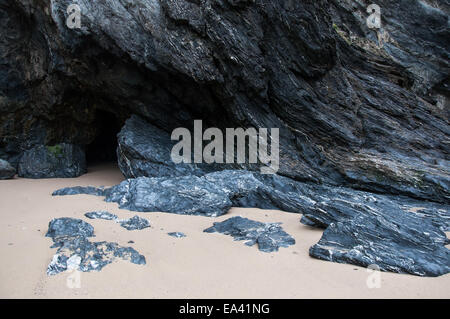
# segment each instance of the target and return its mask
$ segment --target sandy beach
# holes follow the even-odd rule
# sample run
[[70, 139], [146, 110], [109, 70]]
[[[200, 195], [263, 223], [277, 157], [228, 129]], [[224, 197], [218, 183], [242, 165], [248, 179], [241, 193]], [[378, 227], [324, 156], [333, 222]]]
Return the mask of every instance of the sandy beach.
[[[450, 274], [436, 278], [423, 278], [415, 276], [380, 272], [381, 282], [380, 288], [368, 288], [367, 281], [372, 274], [365, 268], [316, 260], [308, 256], [308, 249], [320, 239], [322, 231], [299, 224], [300, 215], [276, 211], [234, 208], [225, 216], [213, 218], [162, 213], [138, 213], [118, 209], [117, 203], [105, 203], [101, 197], [83, 195], [52, 197], [51, 193], [57, 189], [70, 186], [109, 186], [119, 183], [123, 178], [119, 170], [112, 165], [93, 166], [86, 175], [71, 179], [45, 179], [37, 180], [17, 178], [0, 182], [1, 221], [0, 228], [0, 252], [2, 259], [0, 270], [0, 298], [7, 298], [450, 298]], [[147, 264], [143, 266], [119, 260], [112, 263], [99, 272], [80, 273], [80, 288], [71, 288], [67, 285], [68, 273], [64, 272], [54, 276], [47, 276], [46, 270], [56, 249], [50, 248], [52, 240], [45, 237], [49, 221], [59, 217], [70, 217], [83, 219], [95, 227], [95, 241], [112, 241], [124, 246], [131, 246], [146, 257]], [[264, 222], [282, 222], [284, 230], [295, 238], [297, 244], [273, 253], [259, 252], [256, 246], [248, 247], [243, 242], [233, 241], [232, 237], [217, 233], [209, 234], [202, 231], [215, 223], [237, 215]], [[137, 215], [149, 219], [152, 227], [139, 231], [128, 231], [112, 221], [87, 219], [83, 213], [97, 210], [106, 210], [124, 219]], [[169, 237], [167, 232], [185, 232], [186, 238]]]

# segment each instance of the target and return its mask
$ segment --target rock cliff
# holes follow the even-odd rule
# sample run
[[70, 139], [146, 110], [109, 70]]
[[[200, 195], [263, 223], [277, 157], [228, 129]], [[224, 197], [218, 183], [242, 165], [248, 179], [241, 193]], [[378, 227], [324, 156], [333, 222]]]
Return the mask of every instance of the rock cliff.
[[177, 126], [189, 127], [194, 119], [203, 119], [207, 125], [217, 127], [280, 127], [280, 173], [298, 180], [340, 185], [377, 192], [396, 194], [444, 202], [449, 194], [449, 147], [448, 96], [449, 54], [448, 1], [377, 1], [383, 11], [381, 29], [369, 29], [366, 22], [368, 1], [332, 0], [308, 1], [166, 0], [74, 1], [81, 9], [81, 29], [69, 29], [66, 24], [68, 7], [73, 1], [1, 0], [0, 5], [1, 24], [0, 137], [0, 156], [17, 166], [23, 153], [37, 145], [74, 144], [84, 146], [92, 144], [100, 133], [99, 118], [107, 113], [115, 117], [120, 127], [131, 114], [137, 114], [168, 133]]

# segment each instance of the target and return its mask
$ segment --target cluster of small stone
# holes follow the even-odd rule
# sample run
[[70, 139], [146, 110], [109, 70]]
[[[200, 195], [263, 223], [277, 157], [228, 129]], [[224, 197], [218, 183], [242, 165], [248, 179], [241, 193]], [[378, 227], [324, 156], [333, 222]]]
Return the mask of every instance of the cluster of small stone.
[[50, 222], [46, 237], [51, 237], [54, 243], [51, 247], [58, 249], [48, 266], [47, 271], [47, 275], [54, 275], [67, 270], [77, 270], [87, 272], [95, 270], [99, 271], [118, 257], [136, 264], [143, 265], [147, 263], [145, 257], [131, 247], [122, 247], [116, 243], [103, 241], [101, 242], [91, 242], [88, 237], [94, 237], [94, 230], [93, 226], [79, 219], [69, 218], [56, 218]]

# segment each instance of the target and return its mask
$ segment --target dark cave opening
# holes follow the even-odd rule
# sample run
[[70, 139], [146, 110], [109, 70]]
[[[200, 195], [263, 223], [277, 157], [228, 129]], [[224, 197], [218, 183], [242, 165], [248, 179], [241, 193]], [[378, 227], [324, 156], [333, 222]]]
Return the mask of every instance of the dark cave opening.
[[88, 165], [111, 162], [116, 162], [117, 160], [116, 150], [117, 146], [117, 134], [121, 131], [122, 124], [114, 114], [110, 112], [102, 110], [96, 110], [95, 121], [91, 124], [96, 128], [96, 134], [94, 140], [86, 146], [86, 160]]

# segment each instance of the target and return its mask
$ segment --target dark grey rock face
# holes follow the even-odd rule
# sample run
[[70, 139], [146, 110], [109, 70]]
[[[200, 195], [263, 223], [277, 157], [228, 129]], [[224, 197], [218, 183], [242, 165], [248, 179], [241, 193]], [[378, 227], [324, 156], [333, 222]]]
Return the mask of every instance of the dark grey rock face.
[[96, 219], [113, 220], [117, 220], [118, 218], [118, 216], [114, 214], [110, 213], [106, 211], [95, 211], [93, 212], [89, 212], [84, 214], [87, 218], [92, 219]]
[[140, 217], [136, 215], [131, 218], [123, 220], [118, 221], [120, 225], [124, 228], [128, 230], [141, 230], [150, 227], [150, 222], [146, 219]]
[[38, 145], [24, 152], [19, 163], [18, 174], [20, 177], [33, 178], [67, 178], [79, 176], [87, 172], [87, 169], [84, 151], [79, 146], [63, 143], [53, 146]]
[[[137, 0], [130, 5], [115, 1], [85, 1], [81, 3], [82, 28], [70, 30], [66, 26], [68, 0], [41, 2], [30, 0], [0, 0], [0, 49], [2, 60], [0, 83], [0, 156], [16, 167], [22, 158], [30, 175], [46, 177], [65, 170], [39, 152], [38, 161], [24, 154], [42, 145], [60, 143], [88, 145], [98, 136], [96, 112], [100, 110], [111, 112], [123, 123], [131, 114], [138, 114], [148, 122], [148, 126], [132, 118], [120, 135], [119, 164], [126, 177], [155, 176], [176, 176], [167, 178], [129, 180], [107, 191], [84, 188], [61, 190], [59, 194], [93, 193], [119, 203], [121, 207], [139, 211], [160, 211], [217, 216], [226, 212], [230, 206], [270, 208], [276, 207], [291, 212], [304, 213], [303, 222], [324, 228], [343, 223], [348, 226], [359, 216], [371, 224], [374, 212], [388, 216], [394, 214], [415, 233], [423, 232], [414, 217], [406, 213], [414, 202], [402, 196], [418, 199], [413, 205], [432, 208], [425, 218], [437, 225], [446, 225], [450, 193], [449, 148], [449, 65], [450, 32], [448, 26], [450, 8], [448, 1], [378, 0], [382, 10], [382, 29], [370, 30], [366, 23], [368, 1], [330, 0], [306, 1], [235, 1]], [[189, 127], [195, 119], [203, 119], [208, 127], [253, 127], [280, 128], [280, 174], [294, 180], [276, 177], [242, 176], [248, 173], [198, 176], [195, 168], [174, 168], [168, 161], [168, 143], [155, 137], [156, 133], [166, 137], [175, 127]], [[411, 235], [402, 228], [399, 233], [376, 228], [372, 232], [385, 236], [405, 249], [412, 248], [411, 257], [421, 270], [397, 265], [400, 270], [435, 276], [446, 269], [424, 269], [420, 245], [415, 246], [405, 239]], [[394, 249], [379, 239], [360, 235], [366, 246], [374, 240], [383, 245], [376, 254], [389, 265], [398, 261], [383, 254]], [[440, 251], [428, 255], [438, 261]], [[443, 213], [430, 213], [442, 206]], [[377, 193], [381, 195], [359, 192], [354, 189]], [[296, 183], [292, 180], [318, 184]], [[443, 204], [428, 204], [425, 200]]]
[[215, 225], [203, 231], [209, 233], [217, 232], [232, 236], [236, 240], [246, 240], [246, 245], [251, 246], [255, 245], [257, 242], [259, 250], [266, 252], [278, 251], [279, 247], [287, 247], [295, 244], [295, 239], [281, 229], [280, 223], [263, 223], [238, 216], [236, 216], [219, 223], [213, 223]]
[[0, 159], [0, 180], [13, 178], [16, 173], [16, 171], [14, 167], [8, 162], [4, 160]]
[[94, 228], [89, 224], [79, 219], [67, 218], [59, 218], [51, 220], [46, 236], [51, 237], [54, 243], [52, 248], [58, 248], [57, 251], [47, 269], [47, 275], [54, 275], [67, 270], [77, 270], [87, 272], [95, 270], [99, 271], [108, 264], [112, 262], [117, 258], [128, 260], [133, 263], [142, 265], [146, 264], [145, 257], [141, 255], [131, 247], [120, 247], [117, 243], [107, 242], [90, 242], [88, 237], [94, 237]]
[[150, 223], [147, 219], [139, 217], [137, 215], [127, 219], [120, 219], [115, 215], [105, 211], [100, 211], [96, 212], [91, 212], [84, 214], [87, 218], [94, 219], [99, 219], [112, 220], [120, 224], [124, 228], [128, 230], [139, 230], [150, 227]]
[[150, 227], [150, 223], [147, 219], [141, 218], [137, 215], [132, 217], [132, 218], [120, 220], [117, 215], [110, 213], [106, 211], [97, 211], [85, 213], [85, 216], [91, 219], [99, 219], [110, 220], [114, 221], [119, 224], [124, 228], [128, 230], [139, 230]]
[[450, 251], [444, 246], [450, 243], [445, 234], [450, 228], [450, 206], [418, 201], [406, 198], [378, 195], [344, 189], [329, 189], [319, 196], [314, 204], [304, 208], [304, 214], [300, 222], [308, 225], [322, 228], [326, 228], [320, 241], [310, 249], [310, 256], [317, 258], [336, 262], [367, 266], [375, 264], [382, 270], [425, 276], [438, 276], [450, 272]]
[[184, 233], [180, 232], [169, 232], [168, 235], [172, 237], [178, 238], [182, 238], [187, 236]]

